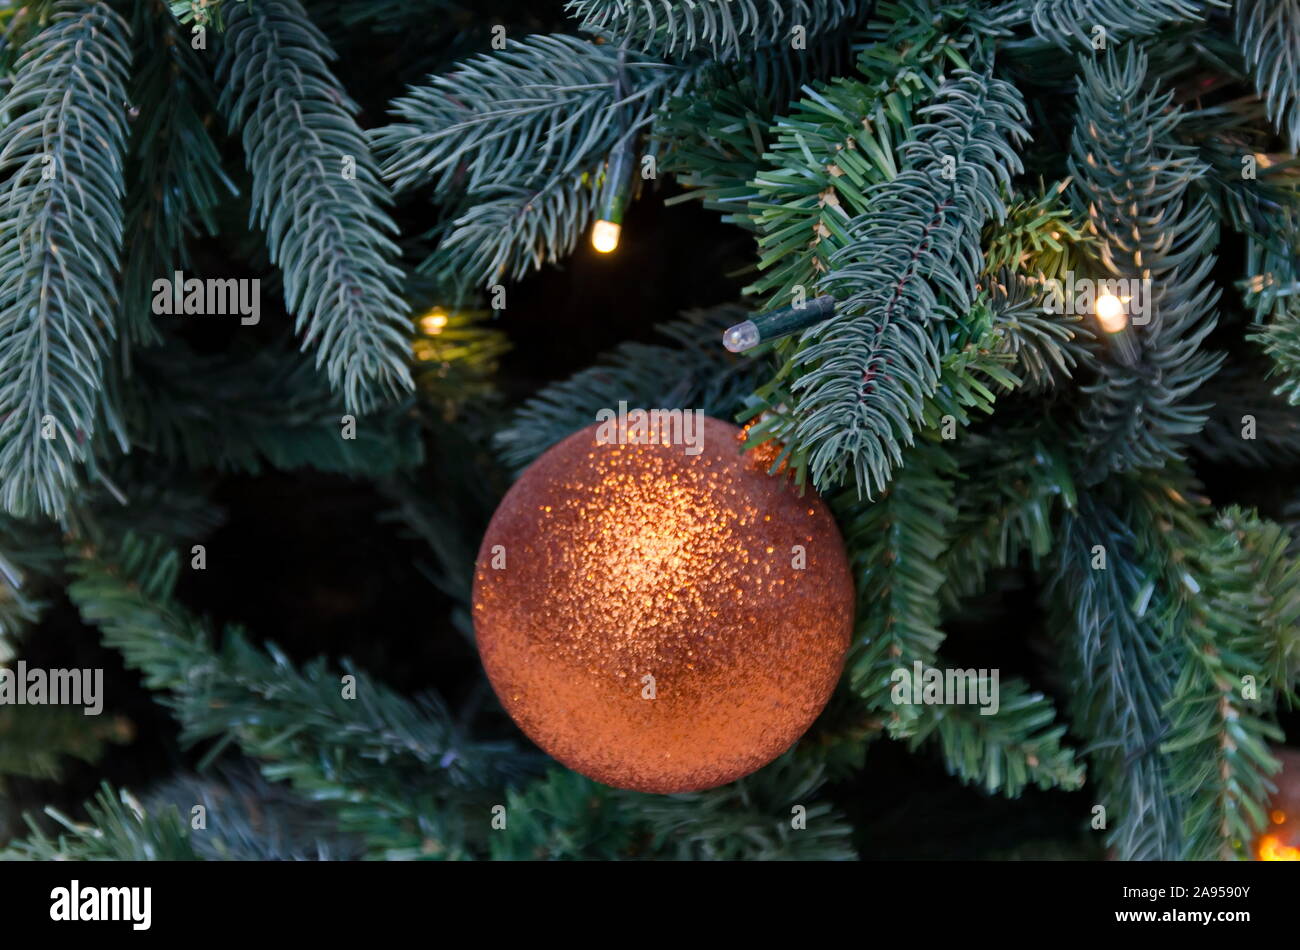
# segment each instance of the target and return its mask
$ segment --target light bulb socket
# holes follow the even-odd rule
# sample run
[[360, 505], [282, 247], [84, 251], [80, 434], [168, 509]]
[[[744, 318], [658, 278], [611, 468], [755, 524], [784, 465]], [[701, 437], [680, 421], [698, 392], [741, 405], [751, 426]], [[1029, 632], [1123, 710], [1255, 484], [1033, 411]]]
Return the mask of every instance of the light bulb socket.
[[608, 162], [597, 219], [619, 225], [623, 223], [625, 212], [631, 199], [634, 181], [634, 172], [636, 163], [634, 152], [630, 140], [626, 145], [615, 150], [611, 155]]

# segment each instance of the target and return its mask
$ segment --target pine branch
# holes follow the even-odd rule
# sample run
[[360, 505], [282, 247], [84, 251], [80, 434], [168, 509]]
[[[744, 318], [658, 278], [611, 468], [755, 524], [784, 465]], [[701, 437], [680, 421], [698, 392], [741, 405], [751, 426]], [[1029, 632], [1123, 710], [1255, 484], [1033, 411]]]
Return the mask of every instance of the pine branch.
[[[1270, 772], [1276, 769], [1267, 745], [1282, 738], [1270, 719], [1276, 695], [1290, 689], [1292, 636], [1280, 629], [1296, 612], [1296, 567], [1286, 560], [1284, 533], [1234, 509], [1215, 525], [1206, 524], [1207, 504], [1193, 495], [1194, 485], [1180, 468], [1159, 477], [1129, 477], [1108, 483], [1109, 500], [1096, 536], [1106, 538], [1106, 567], [1098, 569], [1076, 535], [1075, 567], [1062, 560], [1058, 578], [1072, 572], [1076, 583], [1092, 574], [1094, 592], [1112, 588], [1108, 605], [1090, 595], [1076, 610], [1083, 657], [1074, 675], [1081, 704], [1099, 674], [1110, 689], [1107, 705], [1081, 705], [1078, 723], [1095, 742], [1104, 783], [1119, 789], [1135, 813], [1150, 811], [1164, 814], [1136, 839], [1128, 816], [1115, 831], [1124, 856], [1155, 854], [1196, 858], [1234, 856], [1261, 824], [1267, 804]], [[1137, 631], [1148, 628], [1147, 667], [1138, 652], [1119, 664], [1106, 658], [1120, 646], [1127, 653], [1144, 643]], [[1099, 745], [1115, 735], [1130, 735], [1129, 752], [1118, 759]], [[1108, 625], [1117, 627], [1116, 645], [1107, 647]], [[1103, 623], [1093, 631], [1085, 622], [1090, 613]], [[1180, 832], [1172, 835], [1168, 821], [1179, 816]], [[1081, 510], [1087, 516], [1097, 502], [1089, 496]], [[1166, 795], [1170, 808], [1151, 804]], [[1116, 732], [1127, 719], [1132, 733]], [[1150, 758], [1153, 743], [1158, 744], [1158, 758]]]
[[613, 148], [632, 142], [651, 124], [655, 111], [667, 99], [680, 94], [700, 70], [669, 66], [613, 47], [563, 35], [537, 35], [509, 43], [504, 51], [476, 56], [459, 64], [455, 71], [413, 88], [391, 108], [400, 121], [373, 132], [372, 140], [384, 158], [383, 172], [398, 191], [428, 184], [440, 195], [462, 193], [452, 223], [443, 229], [440, 251], [422, 265], [423, 272], [445, 274], [449, 281], [485, 284], [522, 277], [528, 270], [565, 257], [594, 218], [601, 169]]
[[[1183, 103], [1177, 134], [1180, 140], [1197, 148], [1196, 156], [1209, 170], [1197, 182], [1223, 223], [1249, 239], [1247, 275], [1260, 274], [1260, 251], [1265, 251], [1267, 266], [1282, 264], [1267, 257], [1295, 244], [1294, 218], [1300, 175], [1284, 156], [1273, 151], [1275, 137], [1268, 124], [1265, 105], [1255, 97], [1247, 96], [1209, 104], [1198, 97]], [[1238, 59], [1235, 48], [1215, 49], [1225, 41], [1218, 34], [1198, 32], [1180, 41], [1161, 42], [1158, 48], [1146, 51], [1152, 62], [1151, 73], [1163, 88], [1181, 90], [1204, 82], [1208, 73], [1216, 75], [1216, 84], [1245, 83], [1248, 78], [1234, 69]], [[1252, 292], [1268, 297], [1266, 286]]]
[[766, 272], [746, 289], [746, 293], [765, 297], [765, 309], [789, 305], [798, 287], [808, 295], [829, 270], [833, 254], [852, 242], [851, 223], [868, 210], [872, 187], [894, 178], [903, 162], [899, 154], [911, 129], [911, 112], [918, 100], [937, 86], [929, 76], [907, 73], [900, 88], [883, 92], [860, 80], [845, 77], [817, 85], [786, 115], [778, 118], [770, 131], [772, 142], [750, 187], [756, 193], [747, 210], [758, 231], [759, 269]]
[[131, 441], [166, 459], [196, 470], [207, 467], [256, 474], [268, 466], [279, 469], [310, 467], [320, 470], [374, 476], [417, 465], [423, 455], [417, 423], [410, 415], [408, 402], [355, 418], [354, 438], [344, 438], [344, 408], [308, 359], [282, 346], [264, 346], [212, 356], [199, 356], [177, 341], [164, 347], [139, 352], [130, 387], [125, 387], [121, 402]]
[[1255, 328], [1246, 338], [1260, 345], [1273, 364], [1268, 375], [1276, 379], [1272, 394], [1283, 398], [1291, 406], [1300, 405], [1300, 296], [1288, 296], [1275, 309], [1271, 321]]
[[436, 700], [412, 705], [344, 663], [345, 672], [356, 679], [356, 701], [342, 699], [340, 680], [318, 660], [298, 671], [276, 647], [256, 648], [239, 629], [227, 629], [218, 652], [204, 622], [188, 617], [172, 598], [179, 564], [175, 553], [163, 554], [159, 546], [128, 538], [114, 560], [84, 559], [73, 567], [79, 578], [68, 590], [86, 620], [103, 628], [106, 642], [122, 651], [128, 665], [144, 672], [146, 686], [175, 694], [168, 704], [177, 712], [188, 742], [232, 732], [254, 757], [284, 758], [296, 743], [319, 741], [326, 736], [333, 751], [387, 763], [390, 770], [427, 767], [453, 785], [470, 785], [482, 778], [479, 767], [493, 772], [504, 766], [491, 762], [492, 746], [479, 748], [463, 741]]
[[221, 157], [204, 120], [215, 108], [216, 94], [203, 62], [160, 0], [136, 4], [132, 30], [134, 62], [139, 66], [131, 86], [131, 101], [136, 112], [127, 160], [126, 243], [131, 249], [124, 262], [120, 314], [124, 336], [133, 343], [158, 343], [162, 338], [152, 314], [153, 280], [189, 266], [187, 239], [201, 229], [211, 236], [218, 229], [213, 213], [225, 194], [237, 194], [237, 188], [221, 168]]
[[1171, 729], [1160, 750], [1172, 758], [1172, 788], [1189, 801], [1184, 816], [1184, 856], [1191, 859], [1227, 858], [1242, 853], [1265, 823], [1270, 787], [1268, 776], [1278, 768], [1268, 743], [1283, 741], [1282, 731], [1264, 718], [1272, 709], [1272, 684], [1259, 682], [1257, 695], [1249, 697], [1244, 684], [1260, 677], [1271, 641], [1255, 623], [1262, 605], [1251, 569], [1251, 558], [1240, 547], [1236, 538], [1223, 531], [1202, 531], [1196, 537], [1173, 539], [1171, 546], [1181, 554], [1190, 553], [1186, 569], [1196, 574], [1199, 588], [1173, 622], [1185, 640], [1186, 661], [1170, 702]]
[[60, 779], [69, 758], [92, 764], [99, 761], [108, 743], [126, 741], [131, 735], [131, 724], [124, 719], [87, 717], [81, 707], [53, 707], [0, 705], [0, 791], [5, 775], [51, 780]]
[[[1107, 500], [1086, 492], [1078, 495], [1078, 510], [1063, 519], [1056, 548], [1056, 562], [1047, 598], [1054, 628], [1060, 632], [1065, 681], [1071, 685], [1070, 714], [1073, 731], [1086, 741], [1091, 775], [1099, 787], [1096, 803], [1104, 807], [1108, 840], [1124, 860], [1173, 859], [1181, 854], [1182, 800], [1172, 793], [1167, 762], [1157, 748], [1170, 729], [1164, 708], [1172, 695], [1180, 657], [1163, 641], [1161, 620], [1151, 600], [1157, 579], [1139, 564], [1136, 538]], [[1104, 568], [1095, 567], [1099, 553], [1105, 555]]]
[[364, 843], [355, 836], [340, 833], [336, 817], [329, 808], [309, 802], [285, 786], [270, 783], [244, 759], [235, 764], [216, 767], [215, 774], [175, 776], [149, 792], [143, 804], [149, 814], [160, 814], [171, 808], [186, 816], [198, 805], [204, 809], [206, 827], [191, 830], [190, 841], [197, 855], [204, 860], [251, 861], [359, 860], [365, 857]]
[[0, 515], [0, 664], [5, 664], [14, 656], [17, 640], [28, 628], [38, 623], [47, 605], [40, 593], [41, 584], [56, 575], [62, 559], [62, 542], [54, 528], [46, 523], [28, 523]]
[[790, 386], [798, 402], [787, 442], [799, 467], [807, 466], [820, 489], [839, 483], [851, 472], [859, 491], [869, 495], [884, 488], [923, 415], [924, 402], [935, 392], [948, 336], [944, 327], [971, 307], [981, 266], [980, 229], [989, 217], [1003, 218], [1005, 210], [999, 191], [1021, 167], [1012, 146], [1025, 138], [1023, 105], [1014, 87], [993, 77], [958, 70], [919, 114], [928, 121], [917, 128], [903, 151], [909, 167], [891, 181], [873, 187], [868, 197], [870, 210], [853, 222], [850, 243], [837, 254], [821, 287], [843, 300], [836, 317], [806, 332], [793, 362], [802, 375]]
[[1015, 799], [1030, 782], [1043, 789], [1058, 787], [1073, 791], [1083, 784], [1084, 768], [1075, 761], [1073, 750], [1060, 744], [1067, 726], [1055, 724], [1056, 714], [1052, 701], [1017, 680], [998, 682], [999, 709], [994, 715], [984, 715], [981, 707], [968, 703], [919, 706], [919, 722], [908, 744], [913, 750], [932, 737], [937, 739], [949, 771], [965, 783], [982, 785], [985, 790]]
[[1080, 210], [1088, 214], [1102, 268], [1116, 277], [1149, 281], [1148, 325], [1133, 324], [1127, 331], [1141, 350], [1137, 365], [1130, 366], [1113, 358], [1103, 361], [1097, 381], [1082, 390], [1091, 397], [1083, 415], [1083, 439], [1088, 477], [1099, 478], [1106, 472], [1161, 466], [1180, 455], [1182, 442], [1204, 426], [1206, 405], [1189, 402], [1197, 389], [1219, 368], [1224, 356], [1205, 351], [1201, 345], [1216, 324], [1217, 289], [1208, 278], [1216, 257], [1206, 249], [1216, 244], [1217, 224], [1205, 200], [1190, 201], [1189, 187], [1206, 169], [1173, 136], [1180, 112], [1170, 107], [1171, 95], [1148, 89], [1146, 55], [1130, 46], [1098, 60], [1085, 59], [1070, 163]]
[[1294, 154], [1300, 151], [1300, 0], [1238, 0], [1235, 14], [1236, 36], [1261, 98], [1265, 100], [1272, 123], [1288, 143], [1288, 150]]
[[75, 568], [78, 578], [68, 592], [87, 622], [101, 627], [107, 644], [121, 651], [129, 667], [141, 670], [146, 687], [170, 693], [166, 703], [180, 723], [185, 742], [219, 739], [209, 758], [233, 741], [249, 756], [262, 761], [263, 774], [271, 781], [289, 781], [301, 795], [337, 809], [341, 831], [362, 834], [376, 854], [408, 857], [426, 851], [445, 857], [466, 854], [466, 822], [456, 820], [458, 803], [512, 779], [531, 763], [506, 744], [471, 742], [435, 699], [410, 703], [344, 663], [344, 672], [355, 680], [355, 699], [343, 698], [343, 680], [318, 660], [299, 669], [274, 647], [256, 648], [239, 629], [226, 629], [219, 650], [206, 622], [188, 616], [173, 598], [179, 560], [158, 543], [128, 537], [116, 551], [81, 550]]
[[0, 194], [0, 482], [0, 508], [19, 517], [38, 512], [58, 516], [77, 482], [77, 465], [87, 461], [101, 395], [105, 356], [115, 331], [111, 317], [117, 310], [116, 274], [123, 233], [122, 174], [126, 132], [126, 81], [129, 61], [127, 25], [106, 3], [59, 3], [49, 24], [25, 44], [14, 84], [0, 104], [0, 112], [13, 118], [0, 131], [0, 169], [10, 175]]
[[937, 663], [937, 651], [942, 641], [938, 593], [945, 579], [937, 565], [948, 542], [948, 532], [955, 516], [954, 489], [955, 466], [943, 445], [920, 440], [905, 452], [905, 464], [878, 501], [863, 501], [848, 493], [837, 500], [838, 519], [843, 526], [851, 566], [857, 578], [859, 603], [853, 641], [845, 664], [849, 683], [870, 709], [889, 713], [888, 731], [897, 738], [913, 735], [919, 726], [920, 707], [892, 703], [893, 673], [900, 668], [910, 672], [917, 661], [930, 668]]
[[[1138, 540], [1138, 552], [1155, 578], [1149, 609], [1160, 616], [1179, 676], [1165, 708], [1170, 727], [1159, 748], [1170, 765], [1171, 790], [1183, 803], [1182, 857], [1195, 858], [1239, 856], [1264, 821], [1270, 785], [1268, 775], [1277, 770], [1268, 745], [1283, 737], [1271, 719], [1279, 684], [1266, 678], [1268, 658], [1279, 640], [1267, 617], [1275, 617], [1273, 593], [1260, 587], [1260, 571], [1270, 559], [1270, 552], [1251, 549], [1271, 544], [1276, 557], [1278, 533], [1261, 532], [1235, 511], [1216, 525], [1208, 522], [1208, 502], [1194, 495], [1195, 483], [1179, 468], [1161, 478], [1126, 478], [1121, 484], [1122, 501], [1117, 510]], [[1231, 530], [1234, 518], [1247, 530]], [[1242, 543], [1252, 533], [1252, 545]]]
[[253, 176], [253, 215], [266, 232], [271, 258], [284, 275], [286, 304], [294, 316], [305, 347], [316, 347], [318, 362], [351, 411], [364, 412], [413, 388], [407, 363], [406, 308], [398, 293], [402, 272], [392, 261], [399, 251], [389, 236], [396, 230], [381, 206], [389, 200], [354, 114], [357, 108], [326, 66], [335, 56], [324, 36], [312, 25], [298, 0], [260, 0], [230, 9], [217, 76], [222, 89], [219, 105], [231, 129], [242, 135], [247, 164]]
[[474, 194], [488, 187], [528, 186], [552, 176], [571, 177], [606, 157], [615, 144], [650, 123], [651, 114], [669, 93], [677, 93], [693, 72], [561, 33], [508, 41], [505, 50], [481, 54], [458, 64], [456, 70], [409, 88], [407, 96], [394, 100], [390, 109], [399, 121], [375, 131], [371, 137], [384, 160], [383, 174], [400, 191], [427, 184], [439, 192], [458, 186]]
[[[935, 390], [923, 400], [921, 408], [921, 429], [939, 437], [950, 420], [963, 427], [972, 423], [972, 412], [991, 415], [999, 392], [1005, 393], [1023, 385], [1022, 379], [1013, 372], [1019, 350], [1032, 342], [1009, 313], [999, 312], [983, 294], [973, 305], [968, 319], [963, 321], [958, 336], [967, 338], [942, 356]], [[790, 466], [795, 485], [805, 485], [806, 475], [798, 450], [788, 442], [795, 418], [790, 408], [798, 403], [788, 380], [779, 374], [746, 398], [745, 418], [756, 420], [749, 431], [747, 441], [751, 447], [768, 443], [782, 447], [772, 467]]]
[[1021, 554], [1028, 551], [1034, 568], [1052, 551], [1055, 540], [1054, 526], [1059, 508], [1070, 513], [1077, 502], [1067, 457], [1049, 441], [1023, 431], [1011, 430], [985, 434], [965, 433], [953, 449], [963, 487], [956, 495], [957, 509], [951, 541], [943, 553], [939, 567], [944, 579], [940, 594], [948, 611], [955, 610], [963, 599], [984, 591], [990, 571], [1015, 566]]
[[1255, 623], [1265, 640], [1262, 679], [1293, 708], [1300, 700], [1297, 690], [1300, 685], [1300, 561], [1289, 552], [1291, 540], [1284, 526], [1259, 518], [1253, 511], [1245, 511], [1234, 506], [1225, 510], [1217, 521], [1218, 527], [1234, 536], [1246, 554], [1248, 574], [1254, 579], [1258, 599]]
[[[797, 748], [757, 772], [716, 790], [669, 796], [652, 796], [626, 792], [625, 807], [643, 816], [650, 827], [651, 847], [657, 856], [674, 860], [848, 860], [856, 857], [851, 842], [851, 828], [829, 803], [816, 801], [825, 778], [823, 766], [800, 759]], [[795, 807], [802, 805], [806, 827], [794, 828]]]
[[[758, 772], [720, 789], [661, 797], [614, 790], [571, 772], [553, 768], [546, 777], [506, 796], [506, 827], [490, 837], [493, 860], [649, 860], [842, 860], [854, 858], [847, 824], [818, 794], [825, 779], [824, 763], [804, 761], [796, 749]], [[794, 827], [797, 817], [805, 827]]]
[[1009, 0], [989, 15], [1008, 25], [1028, 22], [1037, 36], [1061, 47], [1093, 47], [1096, 26], [1104, 27], [1106, 44], [1116, 44], [1123, 40], [1151, 35], [1177, 23], [1203, 21], [1214, 8], [1226, 8], [1228, 0]]
[[655, 135], [666, 142], [666, 150], [659, 169], [673, 176], [686, 192], [666, 199], [665, 205], [698, 199], [704, 207], [723, 213], [722, 221], [752, 230], [754, 226], [748, 210], [757, 193], [750, 183], [758, 173], [776, 106], [760, 93], [752, 79], [744, 75], [718, 76], [716, 87], [711, 83], [666, 103], [655, 122]]
[[503, 463], [519, 472], [549, 447], [578, 430], [595, 423], [598, 409], [616, 409], [622, 400], [631, 408], [691, 407], [717, 417], [728, 418], [739, 408], [742, 396], [752, 388], [751, 365], [727, 353], [718, 343], [722, 330], [745, 317], [739, 307], [725, 306], [686, 314], [682, 320], [658, 328], [674, 345], [623, 343], [597, 361], [596, 365], [537, 393], [517, 411], [511, 423], [499, 431], [493, 439]]
[[923, 429], [933, 435], [947, 424], [949, 416], [961, 427], [969, 426], [974, 418], [968, 409], [987, 415], [993, 412], [998, 394], [1008, 392], [1023, 385], [1023, 380], [1014, 372], [1017, 356], [1013, 351], [1023, 339], [1013, 321], [1003, 321], [1002, 315], [983, 298], [972, 307], [976, 332], [968, 332], [963, 325], [962, 335], [970, 335], [965, 343], [943, 355], [936, 391], [924, 400], [922, 408]]
[[1080, 367], [1095, 368], [1098, 361], [1086, 344], [1094, 338], [1078, 316], [1049, 314], [1044, 312], [1044, 285], [1039, 278], [1030, 279], [1003, 271], [985, 278], [989, 291], [990, 329], [995, 338], [994, 352], [1011, 356], [1014, 374], [1021, 380], [1020, 387], [1033, 393], [1065, 385]]
[[205, 27], [214, 26], [219, 30], [225, 30], [225, 18], [224, 13], [230, 9], [225, 4], [250, 3], [254, 0], [167, 0], [167, 4], [173, 16], [182, 24], [194, 24]]
[[[1248, 238], [1245, 278], [1239, 282], [1246, 304], [1251, 307], [1257, 320], [1262, 320], [1271, 315], [1279, 322], [1285, 323], [1300, 306], [1300, 171], [1292, 167], [1269, 166], [1262, 171], [1266, 188], [1260, 189], [1266, 197], [1251, 206], [1250, 228], [1243, 228]], [[1293, 363], [1281, 362], [1280, 369], [1292, 376], [1297, 372]]]
[[[652, 134], [667, 144], [659, 169], [675, 176], [689, 191], [666, 199], [666, 204], [700, 199], [704, 206], [724, 213], [724, 220], [752, 230], [756, 225], [750, 204], [761, 195], [755, 179], [775, 161], [779, 170], [788, 164], [782, 155], [764, 158], [783, 121], [779, 115], [794, 97], [814, 95], [793, 109], [818, 109], [817, 100], [840, 89], [840, 83], [827, 83], [825, 77], [845, 77], [850, 71], [843, 34], [831, 33], [818, 38], [819, 49], [791, 50], [782, 45], [759, 49], [743, 63], [721, 62], [703, 73], [686, 95], [671, 100], [661, 109]], [[889, 7], [892, 18], [868, 31], [869, 45], [857, 58], [859, 70], [872, 81], [871, 98], [895, 97], [895, 78], [909, 83], [917, 78], [900, 74], [899, 61], [922, 63], [944, 56], [959, 66], [969, 65], [962, 54], [970, 45], [970, 37], [949, 28], [948, 18], [928, 6], [923, 9]], [[805, 165], [789, 182], [803, 193], [809, 173], [822, 180], [821, 191], [832, 189], [836, 179], [829, 170], [823, 176]], [[925, 69], [920, 74], [931, 90], [937, 85], [938, 69]], [[820, 147], [816, 120], [808, 128], [812, 147]], [[843, 129], [843, 138], [850, 141], [861, 128], [856, 122]], [[927, 13], [932, 15], [918, 36], [912, 20], [923, 20]], [[866, 97], [867, 91], [854, 88], [852, 95]], [[904, 54], [892, 49], [906, 44]], [[764, 214], [776, 210], [769, 203]], [[773, 193], [772, 201], [785, 196]]]
[[576, 178], [553, 176], [537, 187], [506, 187], [484, 189], [449, 225], [440, 229], [443, 237], [435, 253], [420, 265], [420, 273], [441, 277], [458, 290], [488, 287], [506, 280], [518, 280], [547, 263], [557, 264], [571, 254], [595, 219], [599, 198], [594, 183], [600, 170], [594, 165]]
[[490, 838], [490, 851], [492, 860], [519, 861], [558, 860], [619, 860], [635, 855], [639, 833], [643, 834], [644, 819], [628, 805], [626, 794], [569, 771], [553, 768], [546, 776], [521, 789], [508, 792], [505, 799], [507, 825]]
[[109, 860], [122, 861], [185, 861], [200, 860], [191, 837], [189, 825], [174, 807], [149, 812], [126, 790], [115, 792], [105, 782], [93, 801], [85, 805], [90, 823], [78, 823], [54, 809], [47, 809], [47, 813], [67, 831], [52, 838], [28, 818], [32, 833], [28, 839], [14, 843], [0, 853], [0, 860], [75, 861]]
[[1005, 221], [988, 223], [984, 233], [985, 268], [989, 274], [1011, 269], [1039, 290], [1046, 279], [1064, 279], [1067, 272], [1078, 269], [1081, 252], [1091, 248], [1092, 238], [1087, 229], [1087, 219], [1070, 208], [1062, 196], [1069, 182], [1062, 181], [1048, 188], [1016, 198], [1008, 203]]
[[759, 234], [759, 269], [767, 272], [747, 288], [745, 293], [764, 296], [768, 307], [788, 306], [797, 286], [808, 292], [827, 275], [833, 254], [850, 243], [849, 224], [868, 210], [871, 187], [893, 179], [906, 164], [901, 151], [912, 132], [913, 114], [922, 102], [936, 94], [946, 69], [970, 69], [969, 57], [978, 50], [965, 8], [925, 3], [915, 6], [882, 5], [869, 33], [873, 41], [858, 58], [859, 77], [841, 77], [816, 84], [784, 115], [776, 118], [769, 133], [771, 142], [748, 189], [756, 192], [748, 211]]
[[870, 5], [864, 0], [796, 0], [792, 3], [779, 0], [567, 0], [566, 11], [587, 31], [608, 34], [614, 44], [622, 44], [664, 57], [678, 57], [704, 50], [714, 59], [724, 61], [745, 58], [765, 46], [792, 42], [796, 37], [805, 40], [830, 31], [849, 29]]

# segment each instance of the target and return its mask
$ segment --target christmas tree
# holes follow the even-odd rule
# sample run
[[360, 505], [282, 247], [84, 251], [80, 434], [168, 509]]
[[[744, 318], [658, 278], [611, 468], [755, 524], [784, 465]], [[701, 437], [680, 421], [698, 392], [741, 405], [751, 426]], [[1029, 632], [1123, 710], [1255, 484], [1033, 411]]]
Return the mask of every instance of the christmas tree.
[[[41, 0], [0, 4], [0, 674], [0, 855], [10, 858], [826, 859], [900, 857], [1227, 859], [1300, 855], [1299, 819], [1278, 806], [1300, 731], [1300, 513], [1300, 0], [580, 0], [551, 4], [449, 0]], [[843, 671], [808, 730], [767, 765], [714, 786], [662, 795], [599, 782], [546, 756], [476, 649], [493, 511], [535, 461], [621, 406], [696, 411], [743, 427], [745, 456], [781, 491], [830, 511], [852, 582]], [[756, 631], [800, 622], [775, 602], [746, 604]], [[89, 671], [77, 704], [54, 699], [55, 670]]]

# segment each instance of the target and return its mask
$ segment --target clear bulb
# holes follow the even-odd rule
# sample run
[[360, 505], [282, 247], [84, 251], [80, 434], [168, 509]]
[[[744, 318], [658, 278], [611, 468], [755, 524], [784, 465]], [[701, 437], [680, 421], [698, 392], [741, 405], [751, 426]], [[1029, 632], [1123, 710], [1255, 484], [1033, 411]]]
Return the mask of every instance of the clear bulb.
[[726, 349], [731, 352], [740, 353], [752, 348], [760, 343], [760, 335], [757, 325], [750, 319], [726, 329], [723, 335], [723, 342]]

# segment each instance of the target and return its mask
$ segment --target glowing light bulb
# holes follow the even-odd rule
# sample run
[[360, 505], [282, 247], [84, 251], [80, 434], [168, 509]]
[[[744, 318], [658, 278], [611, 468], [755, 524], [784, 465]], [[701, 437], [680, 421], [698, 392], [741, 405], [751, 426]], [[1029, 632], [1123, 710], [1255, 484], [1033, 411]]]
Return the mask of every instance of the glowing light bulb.
[[422, 317], [420, 323], [420, 328], [425, 335], [436, 335], [442, 332], [448, 322], [448, 315], [440, 309], [434, 309]]
[[597, 220], [594, 224], [591, 235], [592, 246], [598, 253], [610, 253], [618, 247], [621, 231], [621, 225], [607, 220]]
[[1095, 312], [1102, 329], [1109, 333], [1117, 333], [1126, 328], [1129, 322], [1124, 300], [1110, 293], [1103, 293], [1097, 297]]

